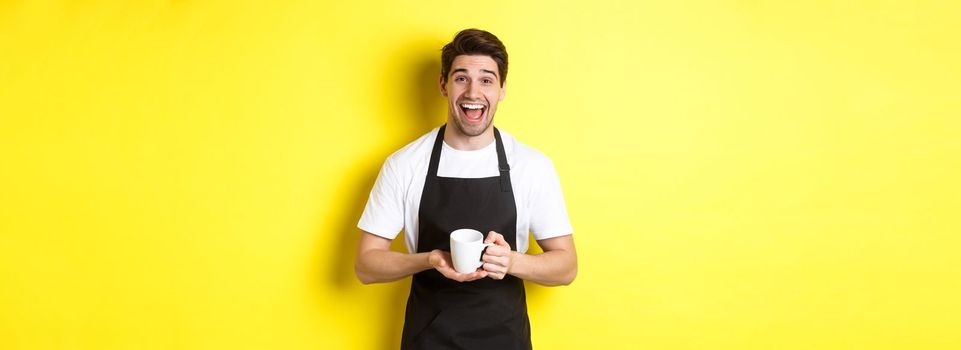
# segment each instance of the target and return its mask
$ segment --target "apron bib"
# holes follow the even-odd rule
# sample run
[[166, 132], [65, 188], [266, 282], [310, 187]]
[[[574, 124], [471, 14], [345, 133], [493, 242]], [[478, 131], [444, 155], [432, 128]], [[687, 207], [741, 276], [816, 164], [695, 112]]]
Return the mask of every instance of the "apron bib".
[[[414, 274], [408, 300], [402, 339], [401, 349], [531, 349], [530, 332], [523, 281], [509, 274], [501, 281], [488, 278], [463, 283], [448, 279], [433, 268]], [[500, 133], [494, 129], [500, 176], [484, 178], [445, 178], [436, 176], [446, 125], [439, 129], [432, 151], [419, 211], [418, 254], [438, 249], [449, 252], [449, 233], [457, 229], [472, 228], [485, 234], [492, 230], [502, 234], [512, 250], [516, 251], [516, 208], [512, 191], [508, 165]]]

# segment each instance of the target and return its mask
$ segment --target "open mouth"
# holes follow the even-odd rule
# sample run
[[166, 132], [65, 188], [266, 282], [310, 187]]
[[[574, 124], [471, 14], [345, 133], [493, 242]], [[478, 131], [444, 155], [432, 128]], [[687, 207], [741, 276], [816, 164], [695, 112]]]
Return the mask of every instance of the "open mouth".
[[476, 122], [480, 121], [483, 117], [487, 107], [483, 104], [473, 103], [461, 103], [460, 107], [462, 111], [468, 120], [472, 122]]

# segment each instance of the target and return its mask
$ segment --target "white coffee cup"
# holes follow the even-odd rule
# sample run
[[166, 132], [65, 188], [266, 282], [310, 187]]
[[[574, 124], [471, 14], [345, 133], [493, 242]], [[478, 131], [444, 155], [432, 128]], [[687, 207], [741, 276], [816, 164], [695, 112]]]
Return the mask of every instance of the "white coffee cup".
[[469, 229], [460, 229], [453, 231], [450, 235], [450, 240], [451, 254], [455, 271], [462, 273], [472, 273], [484, 263], [480, 260], [484, 248], [494, 245], [493, 243], [483, 243], [483, 234], [477, 230]]

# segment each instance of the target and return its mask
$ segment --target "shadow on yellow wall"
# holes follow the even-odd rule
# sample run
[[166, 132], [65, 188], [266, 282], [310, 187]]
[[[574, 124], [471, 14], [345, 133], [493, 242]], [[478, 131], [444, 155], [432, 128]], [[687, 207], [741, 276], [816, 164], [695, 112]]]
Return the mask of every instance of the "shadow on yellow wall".
[[[444, 103], [438, 84], [440, 67], [439, 48], [434, 51], [418, 50], [411, 55], [410, 46], [402, 46], [395, 60], [384, 60], [388, 70], [400, 67], [407, 78], [398, 80], [386, 79], [379, 85], [386, 90], [382, 93], [390, 99], [403, 99], [410, 102], [407, 109], [401, 110], [389, 107], [396, 105], [392, 103], [378, 103], [381, 107], [381, 114], [373, 119], [399, 118], [410, 123], [409, 128], [399, 130], [390, 139], [396, 140], [388, 152], [373, 158], [381, 160], [375, 164], [365, 160], [358, 160], [354, 171], [350, 172], [354, 177], [344, 180], [343, 186], [353, 189], [346, 205], [347, 210], [338, 210], [342, 215], [334, 219], [337, 223], [336, 251], [318, 264], [330, 268], [326, 275], [328, 279], [319, 282], [335, 286], [342, 292], [350, 292], [358, 283], [353, 270], [360, 232], [357, 223], [364, 209], [371, 189], [376, 179], [383, 161], [393, 152], [444, 122], [446, 116]], [[405, 307], [410, 283], [410, 277], [391, 283], [386, 303], [376, 303], [389, 305], [377, 319], [383, 320], [381, 327], [384, 333], [379, 337], [383, 342], [381, 348], [395, 348], [400, 344]], [[392, 243], [391, 250], [401, 252], [408, 252], [401, 232]]]

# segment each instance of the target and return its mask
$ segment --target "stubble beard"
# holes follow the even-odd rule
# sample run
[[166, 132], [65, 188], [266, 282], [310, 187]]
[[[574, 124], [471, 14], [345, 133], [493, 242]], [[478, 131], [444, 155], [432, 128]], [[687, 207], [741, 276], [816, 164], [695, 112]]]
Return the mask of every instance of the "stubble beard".
[[471, 137], [475, 137], [481, 135], [488, 130], [493, 120], [493, 114], [488, 109], [488, 116], [486, 122], [481, 126], [475, 126], [465, 125], [467, 124], [464, 120], [465, 117], [460, 116], [459, 114], [455, 114], [454, 121], [455, 121], [455, 125], [460, 133], [466, 136]]

